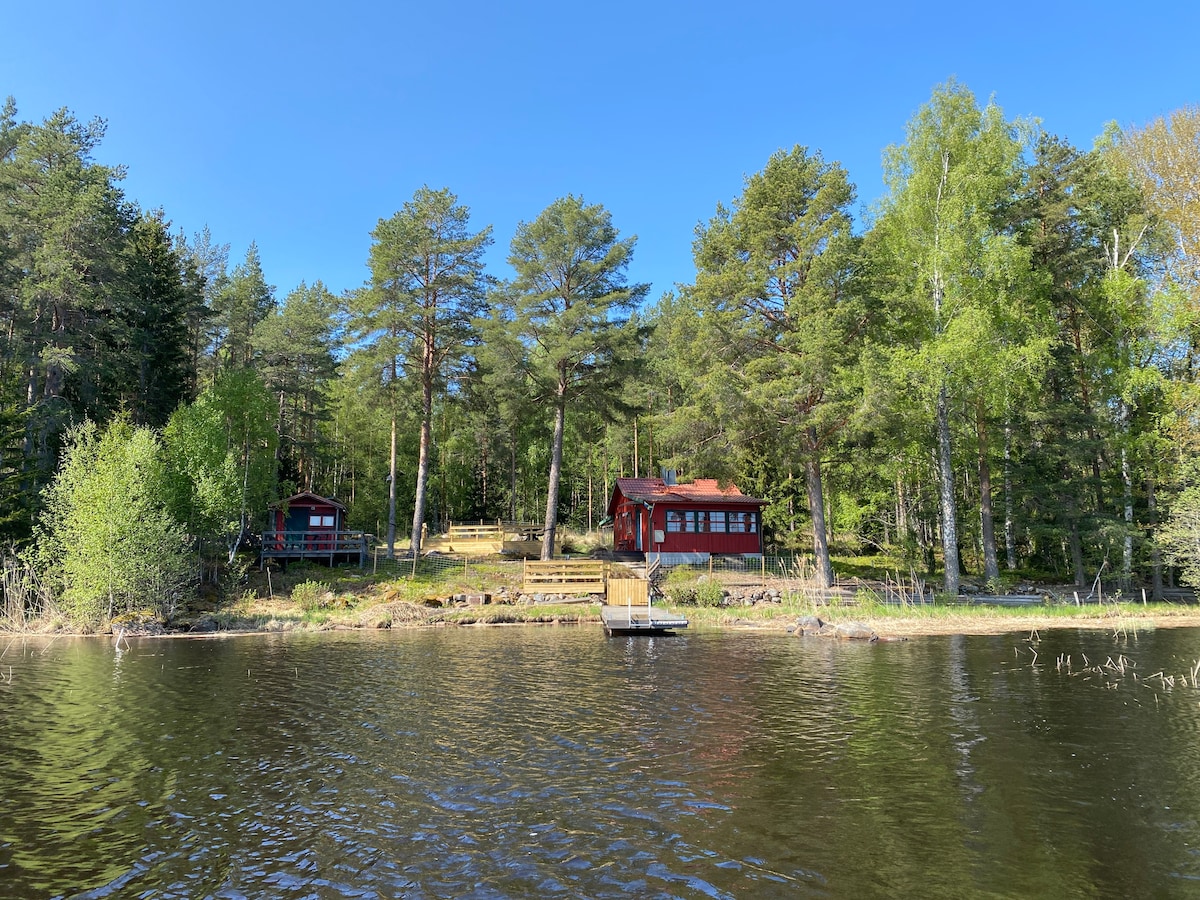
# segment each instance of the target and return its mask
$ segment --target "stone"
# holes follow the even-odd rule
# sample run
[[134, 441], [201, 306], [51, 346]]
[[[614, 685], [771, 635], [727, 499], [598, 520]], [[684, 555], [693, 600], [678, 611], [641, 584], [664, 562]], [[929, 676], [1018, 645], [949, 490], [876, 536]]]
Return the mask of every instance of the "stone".
[[209, 633], [219, 631], [219, 623], [212, 617], [205, 615], [197, 619], [193, 624], [189, 630], [192, 633]]
[[878, 637], [874, 630], [861, 623], [851, 622], [836, 625], [836, 634], [840, 639], [854, 640], [877, 641]]
[[795, 627], [800, 634], [813, 633], [817, 633], [823, 628], [825, 624], [819, 617], [811, 615], [799, 617], [796, 622]]

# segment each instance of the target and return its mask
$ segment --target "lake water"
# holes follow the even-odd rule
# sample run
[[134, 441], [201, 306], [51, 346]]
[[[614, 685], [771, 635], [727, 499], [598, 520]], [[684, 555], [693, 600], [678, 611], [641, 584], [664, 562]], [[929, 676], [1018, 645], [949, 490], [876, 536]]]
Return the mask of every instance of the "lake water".
[[768, 633], [703, 632], [663, 638], [606, 638], [595, 625], [135, 640], [120, 653], [105, 639], [0, 639], [0, 785], [0, 897], [189, 898], [716, 897], [1200, 897], [1200, 691], [1189, 682], [1200, 655], [1200, 631], [1178, 628], [1134, 635], [1073, 631], [981, 637], [943, 637], [870, 645]]

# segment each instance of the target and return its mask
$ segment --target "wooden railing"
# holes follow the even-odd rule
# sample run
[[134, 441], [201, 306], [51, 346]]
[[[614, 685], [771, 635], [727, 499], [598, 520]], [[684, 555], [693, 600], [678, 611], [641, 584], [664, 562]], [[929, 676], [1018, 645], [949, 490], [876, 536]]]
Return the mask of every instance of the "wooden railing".
[[504, 529], [498, 525], [451, 525], [448, 534], [451, 543], [472, 541], [503, 542], [504, 538]]
[[360, 563], [365, 559], [367, 544], [367, 535], [361, 532], [263, 531], [261, 556], [281, 558], [331, 558], [339, 556], [358, 556]]
[[523, 592], [538, 592], [566, 594], [604, 593], [607, 573], [606, 563], [598, 560], [561, 560], [539, 561], [526, 560], [524, 565]]

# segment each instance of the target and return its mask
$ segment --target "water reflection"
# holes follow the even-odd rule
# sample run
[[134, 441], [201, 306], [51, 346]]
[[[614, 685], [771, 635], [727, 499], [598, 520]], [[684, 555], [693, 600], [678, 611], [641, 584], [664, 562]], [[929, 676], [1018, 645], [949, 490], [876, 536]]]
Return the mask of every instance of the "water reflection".
[[[874, 646], [764, 634], [695, 633], [671, 638], [605, 638], [598, 629], [510, 629], [130, 641], [127, 649], [94, 640], [17, 641], [0, 660], [13, 674], [0, 682], [0, 893], [7, 897], [401, 896], [924, 897], [1178, 896], [1200, 873], [1193, 849], [1200, 838], [1196, 748], [1200, 690], [1160, 690], [1128, 677], [1116, 686], [1056, 670], [1053, 661], [1066, 652], [1102, 659], [1117, 650], [1112, 635], [1070, 631], [1044, 635], [1033, 666], [1019, 636], [934, 639]], [[1127, 637], [1119, 649], [1142, 671], [1186, 671], [1200, 654], [1200, 636], [1188, 630]]]

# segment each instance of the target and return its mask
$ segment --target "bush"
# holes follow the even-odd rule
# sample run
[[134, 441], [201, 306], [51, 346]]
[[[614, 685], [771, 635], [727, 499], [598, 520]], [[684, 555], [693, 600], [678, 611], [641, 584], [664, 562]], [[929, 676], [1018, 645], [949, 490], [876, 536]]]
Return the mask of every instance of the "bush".
[[710, 579], [706, 576], [695, 577], [685, 569], [671, 569], [663, 586], [664, 593], [677, 605], [691, 605], [709, 607], [721, 607], [724, 602], [724, 591], [720, 582]]
[[309, 580], [296, 585], [291, 592], [291, 600], [306, 612], [313, 612], [327, 608], [331, 597], [329, 585], [322, 582], [316, 582]]
[[62, 609], [77, 626], [102, 627], [112, 618], [150, 605], [154, 615], [168, 621], [192, 591], [193, 568], [184, 531], [167, 510], [167, 493], [162, 447], [153, 431], [132, 426], [126, 417], [118, 417], [103, 432], [89, 420], [71, 432], [60, 470], [44, 493], [45, 507], [38, 530], [37, 548], [39, 569], [56, 595]]

